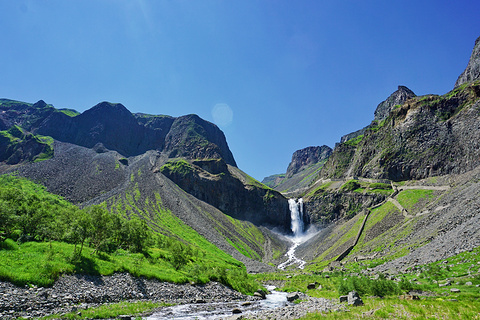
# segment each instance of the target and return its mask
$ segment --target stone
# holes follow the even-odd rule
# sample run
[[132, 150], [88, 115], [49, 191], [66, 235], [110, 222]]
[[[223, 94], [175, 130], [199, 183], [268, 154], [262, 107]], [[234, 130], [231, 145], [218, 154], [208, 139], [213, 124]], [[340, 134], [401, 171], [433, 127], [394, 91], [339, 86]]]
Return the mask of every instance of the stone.
[[246, 301], [242, 303], [241, 306], [250, 306], [251, 304], [251, 302], [250, 301]]
[[473, 283], [469, 281], [464, 284], [467, 286], [472, 286], [473, 284]]
[[348, 296], [346, 295], [341, 296], [339, 298], [339, 302], [342, 303], [349, 301], [348, 300]]
[[310, 283], [307, 285], [307, 289], [315, 289], [316, 288], [316, 284], [314, 283]]
[[296, 293], [289, 293], [287, 296], [287, 301], [291, 302], [297, 300], [299, 297], [298, 293], [294, 292]]
[[121, 315], [116, 318], [119, 320], [132, 320], [132, 316], [128, 315]]
[[461, 291], [457, 288], [452, 288], [451, 287], [450, 292], [455, 293], [460, 293]]
[[239, 314], [243, 312], [238, 308], [234, 308], [232, 311], [233, 314]]
[[348, 293], [348, 302], [347, 300], [348, 305], [356, 306], [360, 306], [364, 304], [362, 300], [356, 291], [352, 291]]
[[196, 304], [203, 304], [207, 302], [203, 299], [199, 298], [198, 297], [195, 301]]

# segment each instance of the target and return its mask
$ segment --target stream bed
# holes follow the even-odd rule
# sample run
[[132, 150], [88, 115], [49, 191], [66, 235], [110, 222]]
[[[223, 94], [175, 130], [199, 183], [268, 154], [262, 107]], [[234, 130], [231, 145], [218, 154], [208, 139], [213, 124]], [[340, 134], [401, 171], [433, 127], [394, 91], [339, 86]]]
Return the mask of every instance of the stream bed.
[[190, 320], [223, 319], [234, 315], [233, 310], [236, 309], [240, 310], [242, 314], [255, 314], [256, 312], [268, 309], [272, 309], [285, 306], [287, 303], [287, 293], [275, 291], [275, 286], [266, 286], [270, 293], [266, 295], [266, 299], [255, 301], [235, 301], [223, 302], [201, 303], [197, 303], [178, 305], [164, 308], [144, 319], [147, 320], [158, 320], [162, 319], [169, 320]]

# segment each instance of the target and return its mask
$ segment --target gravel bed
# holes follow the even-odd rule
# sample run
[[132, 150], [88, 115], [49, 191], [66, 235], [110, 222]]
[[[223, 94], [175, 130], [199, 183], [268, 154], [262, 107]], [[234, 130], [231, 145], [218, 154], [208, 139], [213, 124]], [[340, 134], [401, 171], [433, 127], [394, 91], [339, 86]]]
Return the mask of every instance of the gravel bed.
[[216, 282], [211, 282], [205, 285], [175, 284], [150, 279], [136, 278], [126, 273], [121, 273], [109, 276], [67, 275], [57, 280], [51, 288], [35, 287], [18, 287], [8, 282], [0, 282], [0, 319], [14, 319], [18, 317], [39, 317], [54, 314], [60, 314], [98, 306], [102, 304], [124, 301], [134, 301], [147, 300], [157, 302], [177, 303], [181, 304], [194, 302], [199, 299], [209, 302], [245, 300], [253, 300], [254, 298], [242, 294]]

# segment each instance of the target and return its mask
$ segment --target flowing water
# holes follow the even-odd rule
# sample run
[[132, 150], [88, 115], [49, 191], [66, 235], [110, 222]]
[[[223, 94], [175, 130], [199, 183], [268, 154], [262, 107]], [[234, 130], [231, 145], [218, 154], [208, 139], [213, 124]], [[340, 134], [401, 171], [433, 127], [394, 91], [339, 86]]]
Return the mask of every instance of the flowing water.
[[232, 316], [233, 315], [232, 310], [236, 308], [241, 310], [242, 314], [255, 313], [262, 310], [286, 306], [287, 302], [286, 297], [287, 293], [274, 291], [275, 287], [271, 286], [267, 286], [267, 289], [272, 292], [268, 293], [265, 300], [255, 301], [251, 301], [251, 305], [242, 305], [245, 301], [227, 302], [219, 302], [199, 304], [190, 304], [178, 305], [164, 308], [158, 312], [146, 318], [148, 320], [158, 320], [162, 319], [169, 320], [197, 320], [207, 320], [220, 319]]
[[289, 249], [285, 255], [287, 257], [287, 261], [284, 262], [277, 267], [283, 270], [287, 267], [294, 265], [298, 265], [298, 268], [303, 269], [306, 263], [305, 261], [296, 257], [295, 252], [298, 246], [310, 238], [314, 234], [311, 232], [306, 232], [304, 222], [305, 218], [303, 210], [303, 199], [301, 198], [297, 200], [295, 199], [289, 199], [288, 201], [291, 214], [291, 228], [293, 235], [287, 238], [292, 242], [292, 246]]

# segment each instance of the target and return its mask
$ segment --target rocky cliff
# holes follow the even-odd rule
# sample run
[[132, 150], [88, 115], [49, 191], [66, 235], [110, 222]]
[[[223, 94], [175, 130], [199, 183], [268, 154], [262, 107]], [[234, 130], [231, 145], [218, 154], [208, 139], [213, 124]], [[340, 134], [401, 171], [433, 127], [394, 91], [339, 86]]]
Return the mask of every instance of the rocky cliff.
[[384, 122], [377, 126], [366, 130], [363, 136], [346, 142], [337, 147], [325, 165], [320, 177], [327, 178], [345, 178], [354, 176], [372, 178], [383, 178], [397, 181], [423, 178], [438, 175], [467, 172], [480, 164], [479, 158], [480, 154], [478, 141], [480, 133], [480, 122], [478, 116], [480, 105], [480, 84], [477, 82], [465, 84], [442, 96], [430, 95], [414, 98], [395, 108]]
[[292, 154], [292, 159], [287, 169], [286, 178], [291, 178], [295, 174], [304, 169], [308, 166], [323, 161], [327, 160], [331, 154], [332, 150], [329, 146], [324, 145], [320, 147], [309, 147], [299, 150], [295, 151], [293, 155]]
[[320, 174], [320, 178], [343, 178], [352, 177], [383, 178], [397, 181], [423, 178], [454, 173], [463, 173], [474, 168], [480, 164], [479, 140], [480, 136], [480, 120], [478, 116], [480, 108], [480, 82], [478, 75], [480, 41], [477, 39], [469, 64], [457, 81], [455, 89], [441, 96], [437, 95], [414, 96], [412, 91], [403, 87], [378, 106], [375, 116], [380, 119], [389, 114], [383, 121], [374, 121], [362, 134], [352, 139], [345, 140], [337, 146]]
[[468, 64], [466, 68], [463, 72], [458, 78], [455, 84], [455, 89], [466, 83], [475, 81], [480, 79], [480, 37], [477, 39]]
[[309, 186], [332, 152], [331, 148], [325, 145], [321, 146], [313, 146], [295, 151], [285, 174], [276, 175], [264, 178], [262, 182], [278, 191], [286, 193], [293, 196], [297, 196], [303, 190]]
[[349, 140], [354, 139], [364, 134], [368, 129], [373, 128], [387, 118], [390, 113], [396, 106], [401, 105], [407, 100], [416, 96], [410, 89], [405, 86], [398, 86], [398, 90], [393, 93], [384, 101], [379, 104], [376, 109], [374, 113], [374, 118], [373, 122], [369, 125], [361, 129], [346, 135], [342, 136], [340, 142], [343, 143]]

